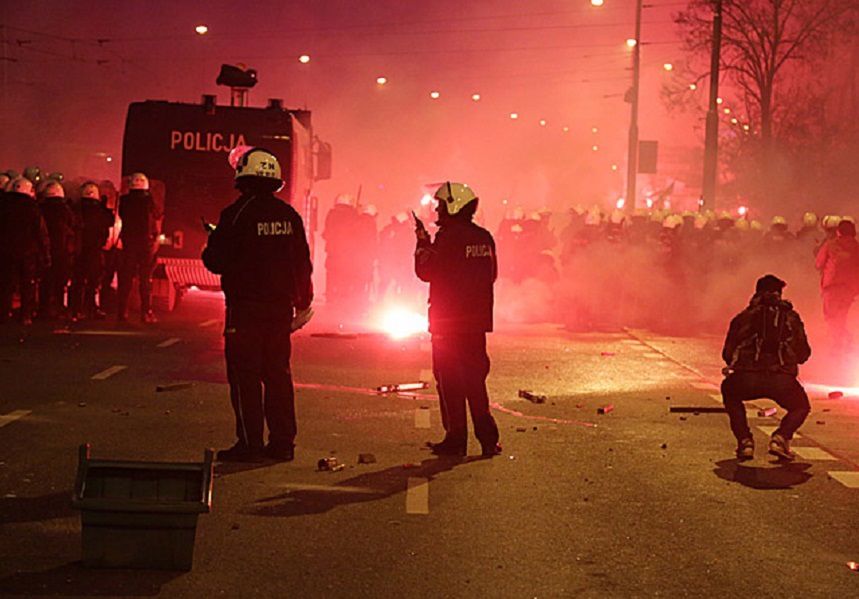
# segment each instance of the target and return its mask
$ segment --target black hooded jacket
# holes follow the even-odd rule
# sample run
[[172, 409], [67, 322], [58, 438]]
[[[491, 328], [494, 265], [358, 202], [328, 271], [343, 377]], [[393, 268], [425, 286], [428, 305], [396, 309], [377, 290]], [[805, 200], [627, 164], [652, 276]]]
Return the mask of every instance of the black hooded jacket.
[[802, 320], [789, 301], [783, 300], [778, 293], [764, 292], [753, 295], [748, 307], [736, 316], [731, 322], [722, 353], [723, 359], [729, 367], [736, 372], [757, 372], [786, 373], [794, 376], [798, 375], [798, 365], [807, 361], [811, 354]]
[[245, 322], [266, 322], [291, 319], [293, 307], [301, 310], [310, 306], [313, 296], [311, 277], [312, 269], [308, 245], [301, 217], [291, 206], [270, 193], [245, 194], [221, 212], [217, 227], [210, 235], [202, 256], [205, 266], [211, 271], [220, 275], [228, 309], [227, 326]]

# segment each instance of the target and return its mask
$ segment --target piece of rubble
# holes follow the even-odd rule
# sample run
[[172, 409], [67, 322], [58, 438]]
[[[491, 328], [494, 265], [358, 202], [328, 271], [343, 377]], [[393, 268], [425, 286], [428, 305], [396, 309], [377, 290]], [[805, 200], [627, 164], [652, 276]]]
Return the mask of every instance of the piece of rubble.
[[523, 433], [527, 431], [526, 427], [517, 427], [516, 429], [516, 433], [517, 432]]
[[547, 396], [535, 393], [531, 391], [527, 390], [520, 389], [518, 392], [518, 397], [523, 398], [536, 404], [544, 404], [547, 400]]
[[613, 411], [614, 409], [614, 405], [612, 404], [606, 404], [606, 405], [598, 407], [597, 410], [597, 414], [601, 414], [604, 415], [609, 413]]
[[358, 453], [358, 464], [371, 464], [377, 462], [375, 455], [371, 453]]
[[417, 381], [419, 382], [407, 383], [401, 383], [382, 385], [375, 388], [376, 392], [381, 393], [396, 393], [406, 391], [415, 391], [429, 388], [429, 383], [425, 381]]
[[849, 569], [854, 572], [859, 572], [859, 562], [853, 561], [848, 561], [846, 564]]
[[829, 392], [828, 397], [830, 399], [840, 399], [844, 397], [844, 393], [841, 391], [836, 391]]
[[777, 408], [774, 407], [770, 407], [765, 409], [760, 409], [756, 412], [758, 417], [771, 417], [777, 415]]
[[339, 466], [343, 466], [339, 462], [337, 458], [332, 456], [333, 457], [322, 458], [318, 460], [317, 465], [317, 471], [332, 471]]
[[161, 385], [156, 386], [155, 391], [158, 392], [165, 392], [176, 391], [191, 388], [194, 384], [190, 382], [184, 382], [182, 383], [176, 383]]

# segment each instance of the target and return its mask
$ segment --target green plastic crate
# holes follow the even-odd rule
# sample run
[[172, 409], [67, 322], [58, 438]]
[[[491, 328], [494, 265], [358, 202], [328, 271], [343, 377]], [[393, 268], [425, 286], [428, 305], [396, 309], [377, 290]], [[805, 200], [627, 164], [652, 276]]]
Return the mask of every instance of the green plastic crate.
[[210, 512], [211, 506], [214, 451], [205, 449], [203, 463], [140, 462], [90, 459], [90, 445], [80, 445], [78, 470], [72, 503], [81, 513], [82, 535], [82, 562], [88, 568], [111, 568], [191, 570], [198, 514]]

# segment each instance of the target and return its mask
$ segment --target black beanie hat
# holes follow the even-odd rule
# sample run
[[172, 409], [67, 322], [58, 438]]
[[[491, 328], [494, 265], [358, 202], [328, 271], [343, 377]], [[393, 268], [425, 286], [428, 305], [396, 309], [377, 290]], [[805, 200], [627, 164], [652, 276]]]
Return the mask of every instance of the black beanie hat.
[[780, 293], [786, 285], [784, 281], [771, 274], [767, 274], [756, 281], [755, 293], [772, 292]]

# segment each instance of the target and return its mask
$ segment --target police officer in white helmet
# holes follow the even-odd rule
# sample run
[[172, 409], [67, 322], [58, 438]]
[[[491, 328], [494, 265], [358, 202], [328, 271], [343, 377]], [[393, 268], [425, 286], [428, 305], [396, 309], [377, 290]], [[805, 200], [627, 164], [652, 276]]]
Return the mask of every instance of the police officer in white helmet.
[[[237, 441], [231, 448], [217, 452], [219, 461], [258, 462], [266, 457], [281, 461], [293, 460], [296, 429], [294, 391], [289, 362], [291, 351], [290, 333], [310, 320], [313, 295], [309, 247], [300, 215], [288, 204], [273, 194], [283, 187], [280, 165], [274, 155], [260, 148], [250, 148], [239, 156], [235, 155], [235, 185], [242, 195], [222, 212], [218, 224], [210, 236], [202, 257], [207, 268], [220, 276], [226, 302], [225, 337], [225, 352], [231, 400], [235, 415]], [[269, 427], [269, 443], [264, 446], [264, 423]]]
[[501, 452], [498, 428], [490, 411], [488, 395], [485, 382], [491, 365], [486, 350], [486, 333], [493, 330], [493, 286], [497, 276], [497, 263], [495, 243], [491, 233], [472, 222], [479, 200], [470, 186], [460, 183], [445, 182], [435, 193], [439, 230], [433, 242], [420, 221], [416, 222], [417, 247], [415, 253], [415, 272], [420, 279], [429, 283], [429, 329], [432, 336], [433, 371], [437, 382], [445, 437], [440, 443], [427, 443], [434, 455], [465, 456], [467, 448], [467, 429], [466, 402], [469, 408], [476, 435], [484, 457], [491, 457]]

